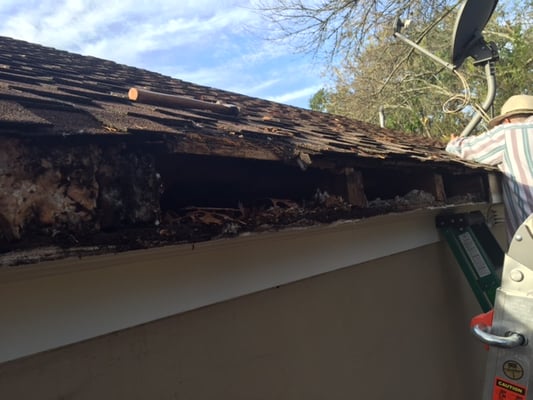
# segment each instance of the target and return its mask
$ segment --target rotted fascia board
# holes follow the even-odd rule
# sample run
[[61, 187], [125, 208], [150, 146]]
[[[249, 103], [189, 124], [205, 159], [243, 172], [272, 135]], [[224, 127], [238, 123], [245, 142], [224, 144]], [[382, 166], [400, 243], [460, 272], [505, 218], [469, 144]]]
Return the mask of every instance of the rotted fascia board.
[[[290, 230], [189, 245], [180, 245], [108, 255], [41, 263], [33, 266], [11, 267], [0, 271], [0, 363], [91, 338], [281, 285], [413, 249], [439, 241], [439, 235], [434, 225], [435, 216], [443, 209], [427, 209], [407, 213], [382, 216], [321, 227]], [[451, 209], [462, 212], [472, 209], [485, 209], [485, 204]]]

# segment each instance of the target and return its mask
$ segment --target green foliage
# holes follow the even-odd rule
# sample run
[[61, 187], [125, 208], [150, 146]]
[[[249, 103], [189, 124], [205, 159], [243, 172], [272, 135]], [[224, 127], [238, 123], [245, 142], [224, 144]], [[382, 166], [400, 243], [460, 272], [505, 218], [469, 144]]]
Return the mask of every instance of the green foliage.
[[500, 14], [497, 23], [492, 24], [487, 31], [486, 36], [496, 43], [499, 49], [500, 59], [496, 66], [497, 76], [499, 78], [498, 91], [498, 97], [496, 103], [497, 110], [509, 95], [520, 93], [527, 93], [531, 94], [531, 89], [533, 81], [533, 49], [531, 46], [533, 39], [533, 2], [529, 1], [524, 9], [524, 4], [515, 3], [514, 7]]
[[[312, 109], [349, 116], [364, 121], [379, 123], [379, 108], [384, 108], [386, 127], [421, 135], [446, 138], [451, 134], [461, 132], [472, 117], [473, 110], [471, 104], [482, 103], [486, 95], [487, 87], [484, 67], [475, 66], [469, 58], [459, 70], [464, 80], [392, 36], [391, 25], [377, 24], [365, 35], [357, 52], [343, 52], [339, 63], [331, 65], [332, 87], [322, 89], [313, 96], [310, 105]], [[533, 81], [533, 1], [500, 0], [496, 11], [484, 32], [485, 41], [497, 44], [500, 58], [496, 63], [497, 93], [495, 104], [496, 113], [509, 95], [521, 93], [530, 93]], [[410, 19], [426, 21], [423, 25], [411, 27], [404, 34], [444, 60], [450, 60], [451, 37], [459, 4], [452, 2], [432, 3], [434, 7], [429, 10], [421, 0], [417, 6], [410, 7]], [[470, 92], [470, 103], [458, 112], [446, 113], [443, 109], [444, 104], [454, 109]], [[340, 0], [329, 0], [324, 3], [333, 7]], [[487, 127], [482, 122], [477, 129], [482, 130]], [[354, 27], [354, 32], [362, 32]], [[465, 88], [464, 81], [469, 83]]]
[[329, 101], [329, 93], [325, 88], [321, 88], [311, 99], [309, 104], [311, 109], [315, 111], [319, 111], [323, 112], [326, 111]]
[[[335, 71], [335, 86], [330, 95], [331, 100], [326, 109], [330, 112], [337, 113], [377, 124], [380, 106], [384, 108], [386, 126], [394, 129], [431, 136], [441, 136], [451, 127], [441, 128], [443, 117], [442, 104], [456, 93], [453, 89], [457, 86], [457, 78], [449, 71], [427, 57], [415, 52], [405, 44], [391, 36], [390, 28], [377, 32], [373, 40], [369, 42], [359, 58], [344, 61]], [[440, 56], [449, 51], [449, 41], [446, 29], [450, 22], [444, 21], [443, 26], [437, 27], [420, 42], [423, 47]], [[409, 35], [413, 37], [421, 36], [421, 31], [412, 30]], [[438, 129], [439, 135], [434, 134]]]

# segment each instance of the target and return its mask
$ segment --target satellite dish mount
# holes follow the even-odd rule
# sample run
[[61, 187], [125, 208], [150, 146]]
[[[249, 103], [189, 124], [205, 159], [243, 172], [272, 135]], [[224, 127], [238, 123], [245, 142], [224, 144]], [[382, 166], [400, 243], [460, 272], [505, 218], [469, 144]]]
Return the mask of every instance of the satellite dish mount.
[[443, 60], [404, 36], [400, 31], [405, 25], [398, 17], [394, 29], [394, 36], [453, 72], [457, 71], [468, 57], [473, 57], [475, 66], [484, 66], [487, 83], [487, 96], [481, 106], [482, 111], [477, 111], [471, 121], [463, 131], [460, 136], [466, 136], [470, 134], [480, 121], [483, 113], [487, 113], [492, 106], [496, 92], [495, 62], [499, 59], [498, 50], [494, 43], [485, 41], [481, 33], [492, 15], [498, 0], [465, 0], [460, 9], [456, 20], [452, 40], [452, 63]]

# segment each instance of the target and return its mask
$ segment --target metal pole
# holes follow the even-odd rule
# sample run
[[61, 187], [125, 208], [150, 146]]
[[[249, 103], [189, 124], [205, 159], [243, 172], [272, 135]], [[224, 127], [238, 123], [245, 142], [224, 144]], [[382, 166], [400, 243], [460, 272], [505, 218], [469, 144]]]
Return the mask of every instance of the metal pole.
[[380, 106], [379, 109], [379, 117], [380, 127], [383, 128], [385, 127], [385, 117], [384, 110], [383, 106]]
[[455, 66], [454, 65], [443, 60], [417, 44], [409, 39], [398, 32], [394, 32], [394, 36], [400, 39], [414, 48], [432, 59], [436, 62], [451, 70], [455, 70]]
[[[482, 110], [486, 113], [491, 107], [495, 97], [496, 91], [496, 82], [494, 62], [490, 61], [485, 64], [485, 71], [488, 87], [486, 98], [481, 106]], [[461, 137], [470, 135], [474, 129], [480, 121], [482, 117], [481, 113], [477, 109], [473, 118], [465, 128], [460, 135]]]

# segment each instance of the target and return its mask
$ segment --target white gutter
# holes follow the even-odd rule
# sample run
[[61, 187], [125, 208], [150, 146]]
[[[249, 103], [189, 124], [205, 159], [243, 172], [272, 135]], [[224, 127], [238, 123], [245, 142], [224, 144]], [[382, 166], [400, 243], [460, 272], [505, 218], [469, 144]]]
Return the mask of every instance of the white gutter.
[[[432, 209], [376, 217], [326, 226], [267, 233], [195, 244], [179, 245], [107, 255], [68, 259], [27, 266], [0, 269], [0, 363], [10, 360], [84, 340], [263, 290], [434, 243], [440, 240], [433, 220], [443, 209]], [[487, 205], [473, 205], [465, 210], [481, 209]], [[466, 211], [456, 207], [455, 211]]]

